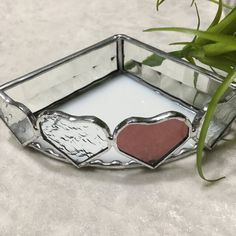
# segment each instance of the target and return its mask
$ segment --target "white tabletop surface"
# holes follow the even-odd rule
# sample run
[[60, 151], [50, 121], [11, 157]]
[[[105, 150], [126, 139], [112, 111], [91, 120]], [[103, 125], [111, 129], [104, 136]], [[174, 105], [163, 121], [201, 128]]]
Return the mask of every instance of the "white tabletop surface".
[[[86, 235], [90, 236], [97, 235], [107, 236], [140, 235], [150, 236], [157, 235], [236, 235], [236, 144], [235, 140], [224, 144], [208, 154], [208, 158], [204, 165], [205, 172], [208, 177], [215, 177], [226, 175], [226, 179], [213, 185], [208, 184], [200, 179], [195, 169], [195, 154], [185, 159], [164, 166], [155, 171], [142, 169], [119, 171], [113, 171], [93, 169], [79, 170], [71, 166], [50, 159], [36, 152], [22, 148], [0, 120], [0, 236], [25, 235]], [[192, 37], [174, 33], [143, 33], [142, 30], [149, 27], [160, 26], [181, 25], [187, 27], [196, 27], [194, 8], [189, 8], [190, 0], [180, 1], [167, 0], [157, 15], [153, 0], [92, 0], [43, 0], [39, 1], [27, 0], [0, 0], [0, 80], [1, 84], [92, 44], [116, 33], [124, 33], [164, 50], [170, 50], [169, 42], [188, 39]], [[204, 29], [213, 17], [216, 9], [215, 5], [205, 0], [198, 0], [202, 21], [202, 25]]]

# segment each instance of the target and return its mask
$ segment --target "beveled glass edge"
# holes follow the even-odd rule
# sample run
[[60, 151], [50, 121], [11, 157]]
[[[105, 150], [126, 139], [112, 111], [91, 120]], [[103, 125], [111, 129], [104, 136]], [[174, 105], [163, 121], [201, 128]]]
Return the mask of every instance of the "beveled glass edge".
[[[165, 52], [150, 45], [144, 43], [131, 37], [124, 34], [117, 34], [110, 37], [95, 44], [84, 49], [78, 51], [65, 57], [40, 68], [22, 76], [15, 79], [4, 84], [0, 86], [0, 90], [6, 90], [19, 84], [31, 79], [56, 67], [60, 65], [76, 58], [77, 57], [89, 52], [100, 48], [109, 44], [113, 42], [117, 42], [117, 50], [118, 70], [124, 71], [123, 59], [122, 50], [123, 50], [122, 41], [127, 41], [132, 43], [145, 49], [160, 55], [160, 56], [168, 59], [175, 62], [186, 66], [200, 73], [208, 76], [212, 79], [217, 81], [221, 83], [224, 79], [224, 77], [219, 75], [199, 66], [190, 63], [182, 59], [176, 58]], [[235, 81], [231, 83], [231, 89], [236, 89], [236, 83]]]
[[[114, 42], [117, 42], [117, 39], [119, 39], [118, 35], [114, 35], [114, 36], [108, 38], [97, 43], [93, 45], [78, 51], [65, 57], [55, 61], [47, 65], [37, 69], [31, 72], [19, 77], [0, 86], [0, 90], [6, 90], [16, 86], [26, 81], [33, 79], [41, 74], [46, 73], [46, 72], [72, 60], [78, 57], [88, 53], [94, 50], [96, 50], [100, 48], [110, 44]], [[117, 64], [118, 65], [119, 65], [118, 61]]]
[[[212, 79], [218, 82], [222, 83], [224, 79], [224, 77], [220, 75], [206, 69], [202, 67], [195, 65], [194, 65], [187, 61], [180, 58], [175, 57], [170, 55], [170, 54], [152, 46], [142, 42], [138, 40], [123, 34], [119, 36], [121, 37], [120, 38], [124, 40], [132, 43], [151, 52], [155, 53], [163, 57], [172, 61], [190, 68], [201, 74], [208, 76]], [[236, 88], [236, 81], [233, 81], [230, 86], [231, 88], [235, 90]]]

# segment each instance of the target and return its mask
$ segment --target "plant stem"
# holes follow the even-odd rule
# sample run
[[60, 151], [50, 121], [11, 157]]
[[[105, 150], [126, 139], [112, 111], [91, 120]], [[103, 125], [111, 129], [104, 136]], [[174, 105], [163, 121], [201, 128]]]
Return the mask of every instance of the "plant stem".
[[215, 179], [207, 179], [204, 174], [202, 168], [202, 161], [203, 157], [202, 156], [205, 143], [205, 141], [210, 123], [214, 115], [217, 105], [224, 94], [230, 85], [236, 78], [236, 68], [234, 68], [234, 70], [230, 73], [228, 75], [224, 80], [222, 83], [218, 88], [212, 98], [208, 106], [208, 108], [201, 130], [197, 148], [197, 162], [196, 160], [197, 168], [198, 172], [201, 178], [209, 182], [214, 182], [222, 179], [226, 177], [222, 177]]

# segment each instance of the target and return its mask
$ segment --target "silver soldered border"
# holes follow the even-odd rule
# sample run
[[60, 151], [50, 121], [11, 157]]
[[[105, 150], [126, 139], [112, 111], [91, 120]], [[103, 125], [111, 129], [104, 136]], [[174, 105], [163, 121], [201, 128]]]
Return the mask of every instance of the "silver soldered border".
[[[89, 162], [95, 158], [97, 158], [106, 152], [111, 148], [111, 143], [110, 141], [111, 137], [111, 133], [109, 128], [105, 122], [95, 116], [74, 116], [61, 111], [47, 111], [49, 110], [42, 112], [39, 116], [36, 122], [37, 128], [39, 129], [43, 139], [53, 146], [54, 148], [64, 156], [65, 156], [67, 160], [75, 166], [79, 168], [85, 166], [87, 166]], [[47, 138], [42, 131], [41, 126], [41, 122], [48, 116], [59, 116], [69, 121], [73, 122], [77, 122], [81, 121], [85, 122], [92, 123], [100, 127], [106, 136], [108, 145], [107, 148], [101, 151], [97, 154], [92, 156], [86, 160], [78, 164], [74, 162], [74, 160], [70, 157], [63, 151], [59, 149], [56, 145]]]
[[[186, 143], [190, 138], [194, 136], [195, 133], [191, 123], [189, 119], [181, 113], [173, 111], [167, 111], [169, 112], [162, 113], [158, 115], [151, 117], [147, 118], [143, 117], [131, 117], [126, 119], [116, 126], [116, 127], [113, 134], [113, 147], [120, 153], [142, 165], [143, 165], [151, 169], [155, 169], [162, 164], [168, 160], [171, 155], [174, 151], [178, 149]], [[125, 128], [131, 124], [156, 124], [170, 120], [171, 119], [177, 119], [184, 122], [187, 125], [188, 129], [188, 136], [178, 145], [170, 152], [165, 156], [164, 155], [158, 163], [154, 166], [151, 165], [131, 155], [129, 155], [123, 152], [118, 148], [117, 143], [117, 138], [120, 132]]]
[[[15, 101], [7, 95], [5, 93], [6, 90], [21, 84], [26, 81], [33, 79], [39, 75], [44, 73], [89, 52], [96, 50], [109, 44], [115, 42], [117, 43], [117, 68], [116, 73], [128, 73], [123, 69], [124, 60], [123, 49], [123, 45], [125, 41], [129, 42], [135, 45], [150, 51], [179, 64], [185, 65], [186, 67], [190, 68], [199, 73], [209, 76], [211, 79], [222, 83], [223, 77], [208, 70], [191, 64], [181, 59], [175, 58], [164, 52], [156, 48], [141, 42], [126, 35], [121, 34], [117, 34], [102, 41], [94, 45], [84, 49], [52, 63], [48, 65], [38, 69], [30, 73], [16, 79], [6, 83], [0, 86], [0, 98], [4, 100], [7, 103], [16, 107], [25, 113], [31, 123], [33, 128], [35, 132], [35, 141], [40, 134], [35, 126], [36, 114], [34, 114], [23, 104], [19, 102]], [[191, 127], [195, 127], [188, 130], [194, 130], [195, 132], [189, 134], [189, 138], [192, 134], [192, 136], [196, 137], [196, 133], [199, 129], [199, 125], [202, 118], [203, 118], [206, 111], [206, 107], [199, 111], [192, 123]], [[42, 148], [44, 147], [37, 147], [37, 142], [33, 146], [34, 140], [30, 136], [28, 141], [23, 143], [23, 145], [33, 147], [38, 150], [49, 156], [59, 159], [58, 157], [47, 151]], [[116, 160], [109, 162], [111, 163], [102, 164], [101, 165], [102, 161], [97, 159], [98, 157], [96, 155], [98, 166], [108, 167], [112, 167], [112, 162], [116, 162]], [[117, 127], [116, 133], [121, 127], [123, 122], [131, 122], [136, 117], [131, 117], [120, 123]], [[96, 123], [100, 123], [101, 120], [95, 117], [91, 116], [86, 118]], [[141, 122], [150, 120], [151, 123], [154, 117], [150, 118], [137, 118]], [[121, 163], [120, 166], [122, 167], [129, 168], [129, 163]], [[91, 164], [92, 158], [89, 162], [84, 163], [84, 165], [92, 166], [96, 166], [96, 164]], [[230, 86], [232, 89], [236, 89], [236, 82], [232, 82]], [[113, 137], [109, 137], [112, 141], [109, 141], [112, 143], [115, 138], [114, 138], [116, 134], [114, 132]], [[168, 155], [163, 162], [171, 160]], [[192, 153], [196, 150], [194, 149], [188, 151], [188, 153]], [[190, 111], [195, 109], [189, 105]], [[13, 134], [18, 138], [19, 142], [20, 141], [16, 133]], [[162, 115], [155, 116], [160, 118]], [[140, 166], [140, 163], [137, 163], [137, 166]], [[132, 166], [136, 165], [132, 162]], [[181, 103], [181, 99], [179, 99], [180, 104]], [[188, 120], [185, 121], [189, 124]], [[7, 124], [3, 118], [3, 121]], [[178, 157], [174, 158], [178, 160]], [[74, 117], [69, 115], [67, 116]], [[134, 160], [137, 162], [137, 159]], [[115, 147], [117, 146], [113, 145]]]

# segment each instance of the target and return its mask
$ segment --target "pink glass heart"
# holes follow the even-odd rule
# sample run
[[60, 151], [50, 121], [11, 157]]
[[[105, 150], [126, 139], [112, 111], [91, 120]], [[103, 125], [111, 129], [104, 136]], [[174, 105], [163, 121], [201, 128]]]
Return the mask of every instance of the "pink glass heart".
[[171, 119], [157, 123], [152, 124], [134, 123], [129, 124], [120, 131], [117, 136], [117, 146], [120, 151], [129, 155], [153, 167], [154, 167], [185, 140], [188, 136], [189, 128], [184, 121], [174, 118], [176, 119]]

